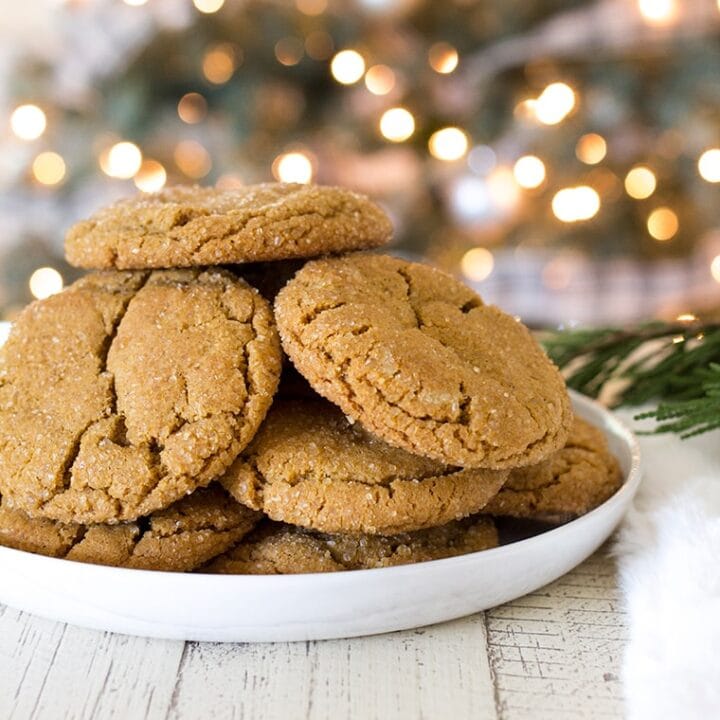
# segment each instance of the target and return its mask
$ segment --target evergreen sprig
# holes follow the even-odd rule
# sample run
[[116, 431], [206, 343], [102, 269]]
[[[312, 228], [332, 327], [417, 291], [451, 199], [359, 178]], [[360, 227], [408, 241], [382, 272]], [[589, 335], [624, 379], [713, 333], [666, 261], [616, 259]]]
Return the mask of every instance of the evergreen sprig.
[[675, 432], [684, 438], [720, 428], [720, 323], [691, 322], [652, 322], [628, 329], [609, 328], [565, 331], [552, 334], [542, 340], [548, 353], [564, 371], [569, 387], [596, 398], [605, 387], [611, 392], [611, 406], [636, 406], [652, 402], [658, 403], [655, 410], [637, 415], [638, 419], [653, 418], [659, 423], [653, 432]]

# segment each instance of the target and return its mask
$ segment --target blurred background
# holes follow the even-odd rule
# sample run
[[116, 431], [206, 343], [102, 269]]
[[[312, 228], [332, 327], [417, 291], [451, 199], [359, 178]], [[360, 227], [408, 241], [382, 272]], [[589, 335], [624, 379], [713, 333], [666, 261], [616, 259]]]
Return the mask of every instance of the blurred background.
[[259, 0], [3, 0], [0, 27], [0, 317], [9, 318], [27, 301], [56, 292], [79, 274], [63, 262], [63, 234], [71, 223], [121, 196], [180, 182], [233, 186], [272, 179], [346, 185], [372, 195], [390, 212], [396, 226], [395, 252], [430, 260], [474, 285], [484, 297], [537, 326], [622, 323], [645, 317], [687, 315], [720, 299], [720, 0]]

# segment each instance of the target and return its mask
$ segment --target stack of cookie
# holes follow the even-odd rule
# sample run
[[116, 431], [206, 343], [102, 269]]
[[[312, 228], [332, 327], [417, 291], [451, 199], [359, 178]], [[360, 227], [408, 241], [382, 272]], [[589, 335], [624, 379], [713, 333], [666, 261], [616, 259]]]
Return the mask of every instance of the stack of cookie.
[[388, 217], [366, 198], [342, 189], [273, 184], [230, 191], [182, 187], [117, 203], [69, 230], [66, 246], [69, 262], [93, 271], [58, 295], [32, 304], [18, 317], [0, 361], [0, 544], [68, 559], [135, 568], [232, 573], [292, 573], [378, 567], [450, 556], [492, 547], [498, 542], [492, 514], [561, 522], [588, 511], [611, 495], [620, 483], [619, 470], [599, 431], [573, 418], [563, 379], [524, 327], [439, 270], [387, 256], [356, 252], [384, 245], [392, 235]]

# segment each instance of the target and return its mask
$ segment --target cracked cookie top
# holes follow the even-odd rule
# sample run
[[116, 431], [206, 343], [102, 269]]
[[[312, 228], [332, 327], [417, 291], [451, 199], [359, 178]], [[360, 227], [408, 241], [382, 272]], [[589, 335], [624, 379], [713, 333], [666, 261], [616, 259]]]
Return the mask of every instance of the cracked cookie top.
[[479, 512], [498, 491], [507, 476], [506, 471], [450, 467], [439, 462], [393, 447], [374, 437], [356, 424], [351, 424], [338, 408], [323, 400], [298, 399], [290, 401], [276, 401], [253, 441], [231, 466], [220, 481], [240, 503], [264, 512], [272, 519], [326, 532], [339, 533], [363, 533], [387, 535], [440, 525]]
[[0, 502], [0, 545], [48, 556], [90, 563], [132, 568], [186, 572], [201, 566], [226, 551], [250, 532], [260, 519], [261, 515], [235, 502], [218, 485], [197, 491], [169, 507], [137, 522], [112, 525], [84, 525], [58, 522], [42, 518], [33, 520], [20, 511], [7, 508], [4, 502]]
[[485, 305], [477, 294], [450, 276], [433, 268], [387, 256], [357, 254], [308, 262], [280, 292], [275, 301], [276, 316], [285, 352], [314, 389], [386, 442], [455, 466], [509, 468], [537, 463], [564, 445], [572, 418], [568, 396], [561, 375], [523, 325], [494, 307]]
[[30, 305], [19, 317], [6, 344], [0, 372], [0, 489], [5, 504], [33, 516], [78, 523], [109, 523], [132, 520], [165, 507], [220, 475], [252, 438], [271, 404], [280, 373], [280, 346], [269, 305], [255, 290], [229, 273], [213, 269], [164, 271], [149, 273], [98, 273], [85, 277], [60, 294]]
[[392, 233], [391, 221], [380, 208], [366, 197], [342, 188], [276, 183], [267, 183], [230, 190], [177, 186], [152, 194], [142, 194], [100, 210], [90, 218], [75, 225], [67, 232], [65, 248], [68, 261], [77, 267], [100, 269], [132, 269], [188, 267], [312, 257], [324, 254], [379, 246], [388, 242]]
[[565, 446], [545, 461], [535, 466], [513, 470], [503, 488], [490, 502], [485, 510], [488, 514], [540, 520], [550, 522], [565, 522], [588, 512], [610, 498], [622, 485], [622, 476], [618, 462], [609, 449], [605, 436], [599, 429], [576, 417]]
[[292, 574], [380, 568], [439, 559], [475, 552], [497, 546], [498, 542], [497, 532], [491, 518], [479, 516], [420, 531], [389, 536], [320, 534], [285, 524], [266, 521], [234, 548], [214, 560], [203, 572], [226, 574]]

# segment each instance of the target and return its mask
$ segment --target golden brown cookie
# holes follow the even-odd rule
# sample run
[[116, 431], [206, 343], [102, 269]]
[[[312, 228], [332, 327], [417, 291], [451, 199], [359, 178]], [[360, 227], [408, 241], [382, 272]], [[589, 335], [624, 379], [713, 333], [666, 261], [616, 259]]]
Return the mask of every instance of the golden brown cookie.
[[244, 537], [257, 524], [261, 515], [235, 502], [217, 485], [197, 491], [167, 508], [137, 522], [110, 526], [104, 525], [85, 526], [77, 524], [65, 524], [45, 519], [32, 519], [18, 510], [10, 510], [0, 503], [0, 545], [54, 557], [90, 563], [132, 568], [185, 572], [197, 568], [227, 550]]
[[497, 532], [492, 521], [483, 516], [448, 523], [444, 526], [391, 536], [361, 535], [335, 535], [315, 533], [289, 525], [267, 521], [231, 550], [215, 559], [203, 572], [226, 574], [291, 574], [379, 568], [446, 558], [492, 548], [498, 545]]
[[222, 485], [240, 502], [265, 513], [272, 519], [330, 533], [363, 533], [388, 535], [440, 525], [479, 512], [498, 491], [507, 476], [507, 471], [450, 467], [433, 460], [392, 447], [349, 422], [335, 406], [319, 398], [314, 400], [277, 401], [253, 441], [221, 478]]
[[83, 524], [132, 520], [167, 506], [221, 474], [251, 439], [264, 417], [277, 386], [280, 369], [280, 347], [268, 302], [241, 280], [222, 270], [184, 270], [147, 273], [100, 273], [87, 276], [62, 293], [29, 306], [18, 318], [7, 344], [0, 377], [0, 490], [7, 505], [30, 515]]
[[297, 369], [306, 377], [316, 391], [341, 407], [346, 414], [389, 443], [455, 466], [507, 468], [537, 463], [564, 445], [572, 418], [567, 392], [561, 375], [523, 325], [494, 307], [485, 305], [473, 291], [440, 270], [387, 256], [357, 254], [308, 262], [280, 292], [275, 302], [276, 316], [284, 348]]
[[588, 512], [608, 499], [622, 484], [621, 472], [617, 461], [610, 451], [605, 437], [599, 429], [576, 417], [565, 447], [555, 453], [547, 460], [537, 465], [512, 471], [507, 482], [501, 490], [488, 504], [484, 511], [493, 515], [535, 519], [550, 522], [564, 522]]
[[365, 196], [341, 188], [293, 184], [269, 183], [228, 190], [209, 188], [177, 186], [152, 194], [141, 194], [102, 209], [89, 219], [76, 224], [67, 233], [65, 247], [68, 261], [77, 267], [102, 269], [132, 269], [188, 267], [311, 257], [329, 253], [380, 246], [390, 241], [392, 229], [388, 216]]

